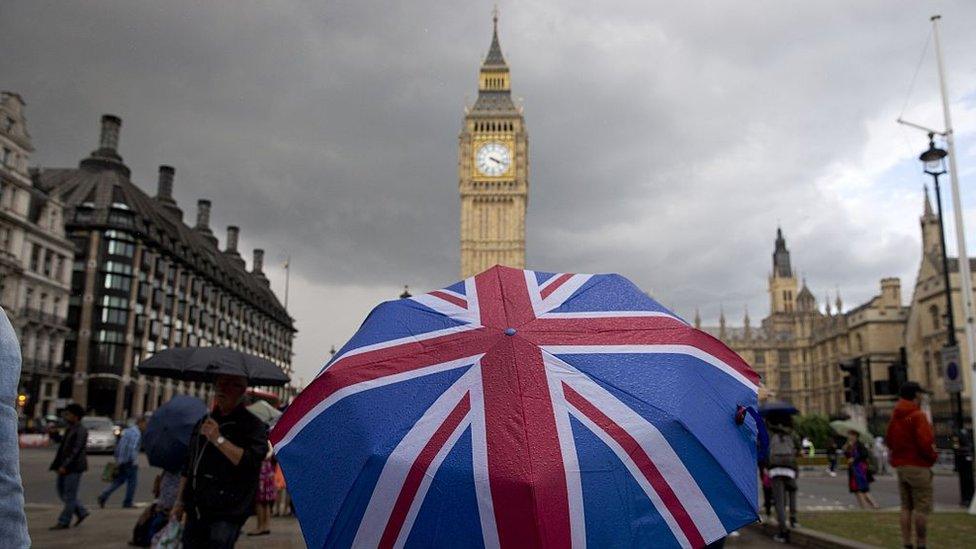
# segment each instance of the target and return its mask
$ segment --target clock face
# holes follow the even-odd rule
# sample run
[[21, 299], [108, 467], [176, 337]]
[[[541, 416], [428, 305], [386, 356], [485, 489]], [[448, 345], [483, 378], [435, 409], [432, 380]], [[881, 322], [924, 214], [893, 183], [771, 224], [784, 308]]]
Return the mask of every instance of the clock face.
[[511, 150], [505, 144], [497, 142], [489, 142], [484, 144], [477, 150], [476, 157], [476, 166], [480, 173], [487, 176], [495, 177], [500, 176], [508, 172], [512, 162]]

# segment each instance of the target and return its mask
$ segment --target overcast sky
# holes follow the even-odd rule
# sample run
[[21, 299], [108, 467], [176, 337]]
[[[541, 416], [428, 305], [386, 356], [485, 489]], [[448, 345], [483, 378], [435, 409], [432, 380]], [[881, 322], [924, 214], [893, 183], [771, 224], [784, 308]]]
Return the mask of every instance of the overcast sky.
[[[848, 309], [877, 293], [880, 277], [901, 276], [906, 303], [918, 268], [923, 177], [914, 158], [926, 145], [924, 133], [895, 125], [898, 115], [930, 127], [942, 127], [932, 43], [924, 55], [931, 14], [940, 12], [971, 252], [976, 245], [976, 10], [975, 2], [803, 2], [797, 1], [595, 2], [567, 1], [501, 2], [500, 37], [516, 96], [524, 98], [531, 162], [527, 235], [528, 265], [540, 271], [621, 272], [688, 319], [698, 306], [706, 322], [716, 322], [721, 306], [736, 325], [747, 305], [755, 322], [768, 311], [766, 284], [777, 223], [782, 225], [796, 267], [819, 299], [839, 288]], [[305, 381], [326, 361], [329, 345], [341, 346], [376, 302], [398, 296], [404, 283], [420, 292], [455, 282], [459, 268], [457, 141], [465, 102], [475, 99], [478, 66], [490, 43], [492, 2], [179, 2], [5, 0], [0, 7], [0, 87], [22, 93], [36, 150], [33, 165], [70, 167], [96, 147], [99, 116], [109, 112], [123, 117], [120, 151], [141, 188], [155, 195], [156, 167], [165, 163], [176, 167], [175, 196], [191, 222], [198, 197], [214, 200], [213, 225], [222, 242], [226, 224], [242, 226], [242, 249], [265, 247], [271, 283], [283, 299], [283, 258], [293, 257], [289, 309], [297, 320], [295, 369]]]

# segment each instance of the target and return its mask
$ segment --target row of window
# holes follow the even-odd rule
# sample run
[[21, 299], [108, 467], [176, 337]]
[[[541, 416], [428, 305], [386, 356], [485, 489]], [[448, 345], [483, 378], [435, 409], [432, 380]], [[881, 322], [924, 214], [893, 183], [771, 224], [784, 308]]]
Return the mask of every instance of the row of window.
[[481, 121], [474, 124], [474, 130], [481, 132], [511, 132], [515, 131], [515, 123], [508, 121]]
[[64, 266], [67, 260], [67, 257], [53, 250], [44, 247], [37, 243], [33, 243], [30, 258], [29, 268], [32, 272], [40, 274], [58, 281], [64, 281]]

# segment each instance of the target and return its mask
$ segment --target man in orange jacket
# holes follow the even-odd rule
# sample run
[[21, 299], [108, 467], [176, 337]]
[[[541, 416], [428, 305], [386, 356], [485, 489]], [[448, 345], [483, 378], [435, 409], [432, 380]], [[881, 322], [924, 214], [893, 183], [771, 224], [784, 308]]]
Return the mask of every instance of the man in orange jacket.
[[901, 387], [900, 398], [893, 411], [886, 435], [886, 443], [889, 449], [889, 463], [896, 469], [901, 503], [901, 530], [904, 547], [912, 548], [912, 526], [914, 521], [916, 537], [915, 549], [923, 549], [926, 545], [927, 516], [932, 510], [933, 500], [932, 466], [937, 460], [932, 427], [920, 406], [923, 393], [928, 393], [916, 382], [907, 382]]

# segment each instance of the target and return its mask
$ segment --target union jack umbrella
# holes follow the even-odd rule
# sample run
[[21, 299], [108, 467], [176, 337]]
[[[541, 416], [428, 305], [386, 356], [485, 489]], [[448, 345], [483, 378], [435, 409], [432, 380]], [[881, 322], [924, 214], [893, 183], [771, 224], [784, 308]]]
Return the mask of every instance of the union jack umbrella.
[[756, 407], [758, 376], [739, 356], [711, 336], [693, 328], [621, 276], [533, 272], [497, 266], [462, 282], [420, 296], [383, 303], [373, 310], [359, 330], [281, 416], [271, 436], [309, 546], [564, 547], [661, 546], [702, 547], [757, 519], [756, 422], [742, 419], [742, 410]]

